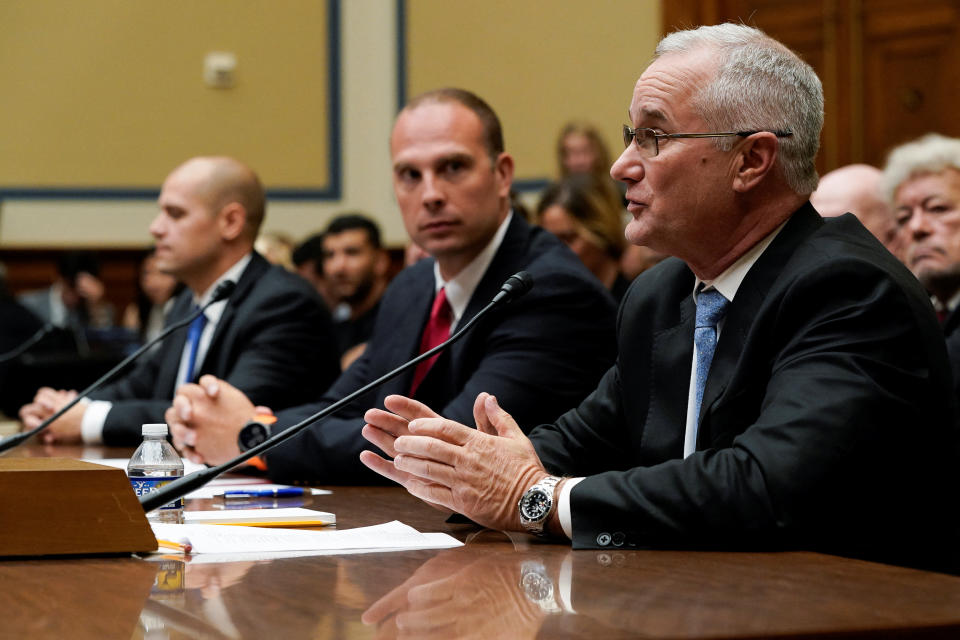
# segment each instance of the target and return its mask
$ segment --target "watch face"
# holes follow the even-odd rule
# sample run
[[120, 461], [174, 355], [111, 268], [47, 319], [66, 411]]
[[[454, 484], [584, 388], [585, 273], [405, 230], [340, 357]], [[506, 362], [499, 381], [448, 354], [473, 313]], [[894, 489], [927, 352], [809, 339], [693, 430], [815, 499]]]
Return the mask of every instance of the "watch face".
[[552, 504], [552, 499], [550, 495], [541, 489], [535, 488], [527, 492], [523, 497], [520, 504], [520, 510], [521, 514], [525, 519], [536, 522], [544, 518], [550, 511]]
[[265, 441], [269, 436], [268, 430], [266, 426], [257, 422], [249, 422], [240, 432], [238, 438], [238, 444], [241, 451], [245, 452]]

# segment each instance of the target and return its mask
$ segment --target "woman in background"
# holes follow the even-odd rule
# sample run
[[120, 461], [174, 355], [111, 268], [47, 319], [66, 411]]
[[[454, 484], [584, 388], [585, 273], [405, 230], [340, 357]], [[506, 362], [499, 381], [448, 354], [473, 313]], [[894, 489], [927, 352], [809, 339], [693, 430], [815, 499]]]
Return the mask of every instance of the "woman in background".
[[550, 186], [544, 193], [537, 208], [537, 220], [540, 225], [555, 235], [569, 247], [592, 273], [608, 288], [615, 299], [619, 302], [630, 283], [620, 271], [619, 262], [625, 243], [620, 203], [609, 183], [589, 174], [573, 174]]

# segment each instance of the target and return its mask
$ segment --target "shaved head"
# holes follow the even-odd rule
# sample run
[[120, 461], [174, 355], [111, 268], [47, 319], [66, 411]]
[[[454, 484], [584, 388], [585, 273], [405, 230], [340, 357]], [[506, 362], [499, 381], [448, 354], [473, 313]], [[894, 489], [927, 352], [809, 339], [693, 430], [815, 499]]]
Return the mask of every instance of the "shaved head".
[[193, 157], [175, 169], [170, 175], [189, 175], [194, 185], [196, 195], [206, 201], [211, 212], [216, 212], [231, 203], [238, 203], [245, 209], [246, 217], [243, 236], [253, 242], [263, 221], [265, 212], [265, 192], [257, 175], [250, 167], [235, 159], [224, 156]]
[[855, 164], [842, 167], [828, 173], [821, 178], [817, 189], [811, 196], [811, 204], [825, 217], [835, 217], [847, 212], [853, 213], [873, 235], [885, 244], [889, 244], [895, 231], [893, 214], [889, 206], [882, 196], [881, 183], [882, 172], [877, 168], [864, 164]]

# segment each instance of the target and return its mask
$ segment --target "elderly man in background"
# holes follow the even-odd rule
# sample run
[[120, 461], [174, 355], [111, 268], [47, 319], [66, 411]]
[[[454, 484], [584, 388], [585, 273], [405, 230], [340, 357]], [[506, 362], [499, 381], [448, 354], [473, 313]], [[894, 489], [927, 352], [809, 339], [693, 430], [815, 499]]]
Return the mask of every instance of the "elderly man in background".
[[525, 436], [492, 394], [479, 394], [473, 408], [477, 430], [437, 415], [423, 404], [400, 396], [387, 398], [386, 409], [367, 411], [364, 435], [394, 459], [363, 452], [363, 462], [425, 500], [459, 512], [485, 526], [571, 538], [575, 548], [674, 547], [743, 549], [804, 548], [924, 564], [943, 562], [955, 543], [954, 491], [959, 445], [946, 352], [927, 298], [915, 278], [850, 215], [824, 220], [807, 201], [817, 182], [814, 164], [822, 123], [822, 89], [812, 69], [780, 43], [745, 25], [726, 24], [670, 34], [658, 45], [656, 58], [636, 83], [624, 133], [626, 148], [610, 172], [628, 186], [628, 240], [675, 255], [638, 277], [621, 304], [618, 332], [620, 356], [593, 393], [575, 409]]
[[882, 171], [872, 166], [864, 164], [854, 164], [838, 168], [821, 177], [817, 189], [810, 197], [811, 203], [823, 217], [834, 217], [849, 212], [854, 214], [868, 230], [895, 255], [899, 257], [902, 249], [900, 236], [896, 232], [896, 227], [892, 210], [889, 201], [885, 198], [881, 188]]
[[883, 191], [893, 206], [899, 242], [903, 244], [903, 261], [930, 294], [942, 326], [953, 371], [955, 390], [960, 397], [960, 313], [957, 309], [960, 304], [960, 140], [930, 133], [919, 139], [897, 147], [889, 155], [883, 175]]
[[[93, 401], [78, 403], [43, 432], [45, 442], [70, 443], [79, 441], [131, 446], [141, 439], [141, 424], [162, 422], [177, 386], [209, 373], [223, 377], [245, 391], [258, 402], [286, 406], [307, 400], [318, 386], [327, 387], [340, 371], [329, 316], [318, 297], [301, 278], [271, 265], [252, 248], [265, 213], [265, 193], [256, 173], [239, 161], [225, 157], [197, 157], [183, 163], [165, 179], [158, 201], [160, 211], [149, 226], [156, 243], [154, 255], [158, 270], [173, 276], [188, 287], [176, 300], [168, 316], [168, 324], [183, 320], [211, 300], [218, 285], [230, 279], [237, 285], [229, 299], [213, 303], [187, 328], [171, 335], [163, 345], [149, 353], [128, 373], [92, 394]], [[73, 399], [76, 392], [43, 388], [19, 413], [25, 428], [33, 428]]]

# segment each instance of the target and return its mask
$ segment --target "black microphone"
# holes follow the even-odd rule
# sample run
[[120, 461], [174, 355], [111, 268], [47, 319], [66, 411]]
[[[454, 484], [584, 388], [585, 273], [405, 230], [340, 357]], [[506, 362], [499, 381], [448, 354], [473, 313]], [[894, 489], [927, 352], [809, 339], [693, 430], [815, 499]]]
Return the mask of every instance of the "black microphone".
[[51, 323], [47, 323], [40, 329], [35, 332], [32, 336], [17, 347], [3, 354], [0, 354], [0, 364], [13, 360], [21, 355], [53, 331], [56, 327]]
[[40, 432], [91, 393], [99, 388], [156, 344], [178, 329], [190, 324], [211, 305], [229, 297], [233, 292], [236, 286], [235, 282], [228, 280], [219, 284], [213, 293], [210, 300], [202, 307], [183, 320], [169, 326], [155, 338], [138, 349], [89, 386], [63, 407], [32, 430], [12, 435], [0, 442], [0, 453], [7, 451]]
[[503, 302], [512, 300], [528, 292], [533, 285], [533, 278], [527, 272], [521, 271], [509, 278], [490, 302], [444, 342], [412, 359], [291, 427], [274, 435], [231, 460], [214, 467], [199, 470], [163, 486], [162, 488], [140, 497], [140, 503], [146, 513], [182, 497], [221, 474], [266, 451], [296, 435], [308, 426], [331, 415], [360, 396], [388, 381], [436, 354], [459, 339], [481, 319], [489, 311]]
[[500, 291], [494, 296], [493, 301], [495, 303], [503, 301], [507, 303], [526, 294], [533, 287], [533, 280], [531, 275], [525, 271], [520, 271], [508, 278], [501, 287]]

